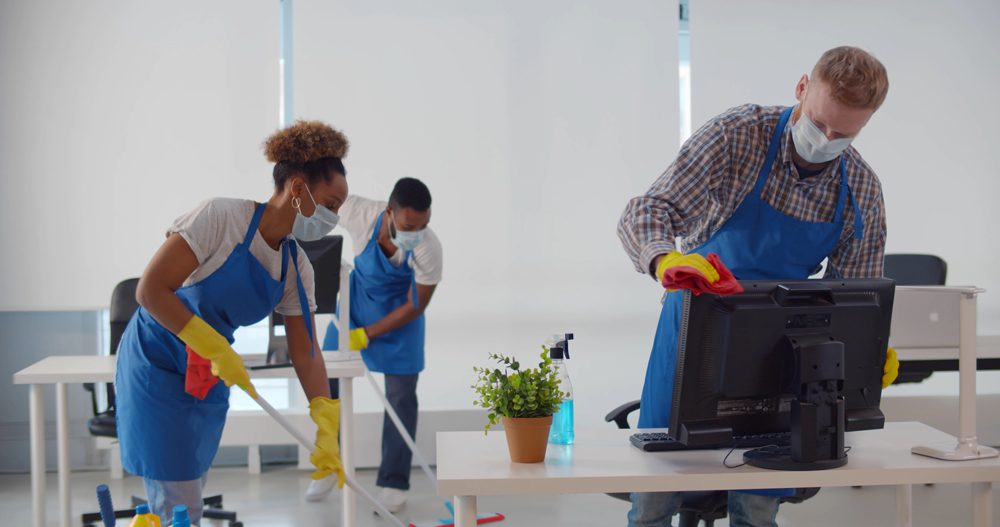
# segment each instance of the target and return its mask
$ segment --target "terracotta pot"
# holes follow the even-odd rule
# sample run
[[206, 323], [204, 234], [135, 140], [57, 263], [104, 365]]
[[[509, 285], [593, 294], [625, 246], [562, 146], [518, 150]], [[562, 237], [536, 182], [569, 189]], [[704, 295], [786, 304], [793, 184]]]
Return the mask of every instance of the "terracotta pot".
[[552, 415], [544, 417], [530, 418], [513, 418], [501, 417], [505, 432], [510, 456], [513, 462], [526, 463], [535, 463], [544, 461], [552, 419]]

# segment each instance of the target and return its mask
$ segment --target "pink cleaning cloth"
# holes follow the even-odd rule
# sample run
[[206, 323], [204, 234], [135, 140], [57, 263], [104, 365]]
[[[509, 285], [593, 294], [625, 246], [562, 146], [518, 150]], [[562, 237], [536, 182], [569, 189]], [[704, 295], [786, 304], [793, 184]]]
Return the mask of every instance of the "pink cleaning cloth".
[[719, 256], [715, 253], [709, 253], [706, 259], [717, 271], [720, 279], [712, 283], [702, 274], [692, 267], [684, 266], [670, 267], [665, 270], [662, 282], [663, 287], [670, 290], [685, 289], [690, 290], [696, 295], [703, 293], [718, 295], [730, 295], [744, 292], [743, 288], [733, 274], [722, 262]]
[[186, 347], [187, 357], [187, 368], [185, 378], [185, 392], [195, 397], [200, 400], [204, 400], [208, 393], [220, 379], [211, 373], [211, 361], [202, 357], [194, 352], [190, 347]]

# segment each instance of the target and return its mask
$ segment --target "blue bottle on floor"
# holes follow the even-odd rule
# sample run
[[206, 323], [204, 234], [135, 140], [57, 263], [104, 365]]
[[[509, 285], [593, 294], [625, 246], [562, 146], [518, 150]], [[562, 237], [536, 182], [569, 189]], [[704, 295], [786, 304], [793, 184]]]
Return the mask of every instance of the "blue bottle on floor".
[[573, 339], [573, 334], [566, 333], [564, 338], [556, 337], [552, 338], [554, 342], [549, 349], [550, 357], [556, 370], [559, 381], [559, 389], [564, 392], [568, 392], [569, 396], [562, 402], [560, 408], [553, 416], [548, 442], [554, 444], [571, 445], [574, 441], [574, 423], [573, 388], [569, 377], [566, 359], [569, 359], [568, 341]]
[[186, 505], [177, 505], [173, 507], [172, 516], [172, 527], [191, 527], [190, 519], [188, 513], [188, 509]]

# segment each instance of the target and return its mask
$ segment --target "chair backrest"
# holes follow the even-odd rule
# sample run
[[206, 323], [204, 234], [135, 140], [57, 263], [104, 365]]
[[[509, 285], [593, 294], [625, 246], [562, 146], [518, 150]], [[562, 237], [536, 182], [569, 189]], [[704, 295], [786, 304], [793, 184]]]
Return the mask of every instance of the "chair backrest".
[[[129, 278], [117, 284], [113, 290], [109, 310], [110, 332], [109, 330], [110, 354], [115, 355], [124, 332], [128, 324], [139, 305], [136, 299], [136, 290], [139, 278]], [[116, 404], [116, 397], [113, 383], [106, 383], [105, 386], [108, 406], [107, 411], [114, 411]], [[96, 392], [95, 391], [93, 406], [97, 414]]]
[[884, 276], [895, 280], [897, 285], [904, 286], [939, 285], [945, 285], [947, 270], [947, 264], [943, 259], [935, 255], [923, 254], [885, 254], [884, 259]]
[[113, 291], [109, 308], [110, 332], [110, 353], [113, 355], [117, 353], [117, 349], [125, 329], [139, 305], [136, 299], [136, 291], [139, 278], [131, 278], [118, 283]]

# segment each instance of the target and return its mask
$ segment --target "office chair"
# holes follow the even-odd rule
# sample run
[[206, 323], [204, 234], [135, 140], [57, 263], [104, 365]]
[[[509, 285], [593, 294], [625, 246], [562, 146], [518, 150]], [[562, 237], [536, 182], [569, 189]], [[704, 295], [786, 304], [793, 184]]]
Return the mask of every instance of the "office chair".
[[[943, 259], [935, 255], [923, 254], [885, 254], [884, 259], [884, 269], [883, 273], [885, 277], [894, 279], [898, 286], [945, 285], [947, 273], [947, 264]], [[894, 384], [921, 382], [931, 376], [933, 369], [929, 369], [919, 361], [901, 361], [898, 376]]]
[[[715, 521], [727, 517], [728, 491], [701, 491], [699, 492], [685, 492], [679, 511], [679, 522], [678, 527], [697, 527], [700, 521], [708, 527], [713, 527]], [[640, 400], [634, 400], [621, 405], [610, 412], [605, 417], [605, 422], [614, 422], [619, 429], [628, 429], [629, 425], [627, 420], [629, 415], [640, 408]], [[818, 494], [819, 488], [796, 489], [794, 496], [780, 498], [780, 503], [800, 503]], [[626, 501], [630, 501], [630, 493], [608, 493], [612, 497]]]
[[[109, 308], [110, 330], [110, 354], [115, 355], [126, 327], [139, 306], [136, 300], [136, 289], [139, 279], [131, 278], [118, 283], [113, 291]], [[116, 417], [116, 401], [113, 383], [105, 384], [108, 407], [102, 412], [98, 411], [96, 384], [88, 383], [83, 387], [92, 394], [92, 405], [95, 416], [88, 421], [88, 429], [93, 436], [117, 438]], [[222, 510], [222, 495], [216, 495], [204, 498], [203, 518], [224, 520], [228, 522], [229, 527], [242, 527], [242, 523], [237, 521], [236, 512]], [[135, 515], [134, 507], [146, 501], [132, 496], [132, 509], [114, 510], [115, 518], [129, 518]], [[84, 527], [96, 526], [101, 520], [100, 513], [85, 513], [80, 516]]]

